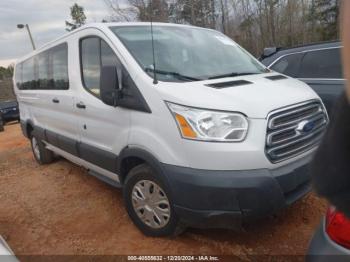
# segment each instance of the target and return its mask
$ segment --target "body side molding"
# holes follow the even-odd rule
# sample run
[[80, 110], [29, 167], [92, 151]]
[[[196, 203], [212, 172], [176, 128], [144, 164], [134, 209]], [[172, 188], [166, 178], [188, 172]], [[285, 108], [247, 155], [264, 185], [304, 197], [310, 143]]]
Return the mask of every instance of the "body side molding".
[[[82, 166], [89, 170], [91, 172], [92, 170], [92, 175], [96, 177], [101, 180], [110, 184], [110, 180], [112, 180], [115, 186], [120, 183], [119, 182], [119, 177], [116, 173], [111, 172], [82, 159], [77, 156], [71, 154], [59, 148], [44, 141], [46, 145], [47, 149], [48, 149], [63, 157], [76, 164], [80, 166]], [[103, 180], [101, 176], [107, 177]]]

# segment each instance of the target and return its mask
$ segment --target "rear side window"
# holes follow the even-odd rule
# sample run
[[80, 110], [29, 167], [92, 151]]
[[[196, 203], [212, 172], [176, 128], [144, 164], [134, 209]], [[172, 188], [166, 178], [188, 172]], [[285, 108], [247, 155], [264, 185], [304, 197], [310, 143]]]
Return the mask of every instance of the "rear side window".
[[51, 51], [52, 75], [52, 82], [53, 86], [51, 86], [51, 89], [62, 90], [68, 89], [69, 88], [68, 67], [68, 53], [67, 46], [66, 44], [55, 47]]
[[279, 60], [272, 66], [271, 65], [271, 69], [277, 72], [287, 75], [291, 77], [297, 77], [301, 62], [302, 58], [304, 54], [300, 53], [298, 54], [293, 54], [283, 57]]
[[114, 52], [105, 41], [97, 37], [89, 37], [81, 40], [81, 64], [82, 76], [83, 84], [88, 91], [97, 96], [100, 96], [100, 74], [102, 66], [115, 66], [119, 68], [121, 64]]
[[340, 55], [340, 48], [334, 48], [336, 49], [331, 49], [315, 51], [310, 52], [306, 53], [302, 61], [300, 71], [299, 78], [318, 78], [325, 79], [329, 78], [334, 79], [342, 79], [343, 77], [342, 71], [342, 67]]
[[63, 43], [38, 54], [28, 59], [21, 63], [16, 65], [16, 77], [17, 87], [22, 90], [34, 90], [38, 89], [45, 90], [65, 90], [69, 88], [68, 65], [68, 47], [66, 43]]
[[28, 90], [35, 89], [36, 87], [35, 69], [34, 66], [35, 66], [33, 58], [29, 58], [22, 63], [22, 80], [21, 89]]
[[47, 51], [40, 54], [36, 57], [37, 61], [38, 79], [37, 84], [38, 89], [49, 89], [50, 84], [49, 81], [49, 51], [48, 53]]
[[22, 63], [18, 63], [20, 64], [16, 64], [15, 77], [15, 81], [18, 89], [21, 89], [22, 79]]

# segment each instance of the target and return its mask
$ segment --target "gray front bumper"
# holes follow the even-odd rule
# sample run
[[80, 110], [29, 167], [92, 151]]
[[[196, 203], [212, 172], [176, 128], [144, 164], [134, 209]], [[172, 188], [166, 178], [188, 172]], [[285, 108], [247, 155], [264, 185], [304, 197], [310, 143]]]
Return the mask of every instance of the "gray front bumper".
[[177, 215], [187, 224], [196, 227], [237, 228], [244, 222], [250, 222], [263, 217], [273, 214], [300, 199], [311, 190], [310, 180], [311, 180], [308, 166], [311, 156], [309, 156], [274, 170], [263, 169], [239, 171], [223, 171], [203, 170], [180, 167], [163, 164], [162, 169], [169, 183], [171, 189]]

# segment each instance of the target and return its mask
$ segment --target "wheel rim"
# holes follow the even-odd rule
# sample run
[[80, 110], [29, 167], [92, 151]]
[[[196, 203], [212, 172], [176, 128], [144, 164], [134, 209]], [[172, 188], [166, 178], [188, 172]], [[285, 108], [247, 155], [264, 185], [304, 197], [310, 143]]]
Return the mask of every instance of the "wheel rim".
[[132, 191], [132, 202], [134, 210], [142, 222], [152, 228], [157, 229], [162, 228], [168, 224], [170, 217], [171, 213], [169, 201], [163, 189], [158, 185], [154, 182], [149, 180], [142, 180], [135, 184]]
[[37, 159], [40, 159], [40, 152], [39, 145], [36, 138], [34, 137], [32, 137], [32, 145], [34, 154]]

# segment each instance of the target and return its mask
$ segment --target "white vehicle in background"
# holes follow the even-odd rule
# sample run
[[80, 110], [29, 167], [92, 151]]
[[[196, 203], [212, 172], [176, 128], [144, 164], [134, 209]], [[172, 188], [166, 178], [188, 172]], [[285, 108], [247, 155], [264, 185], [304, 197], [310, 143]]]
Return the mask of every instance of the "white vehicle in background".
[[239, 228], [243, 222], [250, 221], [272, 214], [301, 198], [310, 191], [310, 176], [308, 172], [308, 164], [325, 130], [328, 118], [323, 105], [319, 98], [306, 84], [267, 69], [233, 41], [217, 31], [190, 26], [156, 23], [151, 27], [149, 23], [98, 23], [82, 27], [44, 46], [19, 60], [16, 64], [14, 82], [20, 109], [21, 124], [24, 134], [31, 140], [34, 156], [41, 165], [52, 162], [54, 152], [88, 169], [91, 174], [117, 187], [122, 187], [127, 210], [132, 220], [144, 234], [155, 236], [178, 234], [185, 226], [227, 228]]
[[18, 260], [15, 256], [13, 252], [6, 242], [3, 238], [4, 237], [0, 236], [0, 260], [6, 262], [18, 262]]

